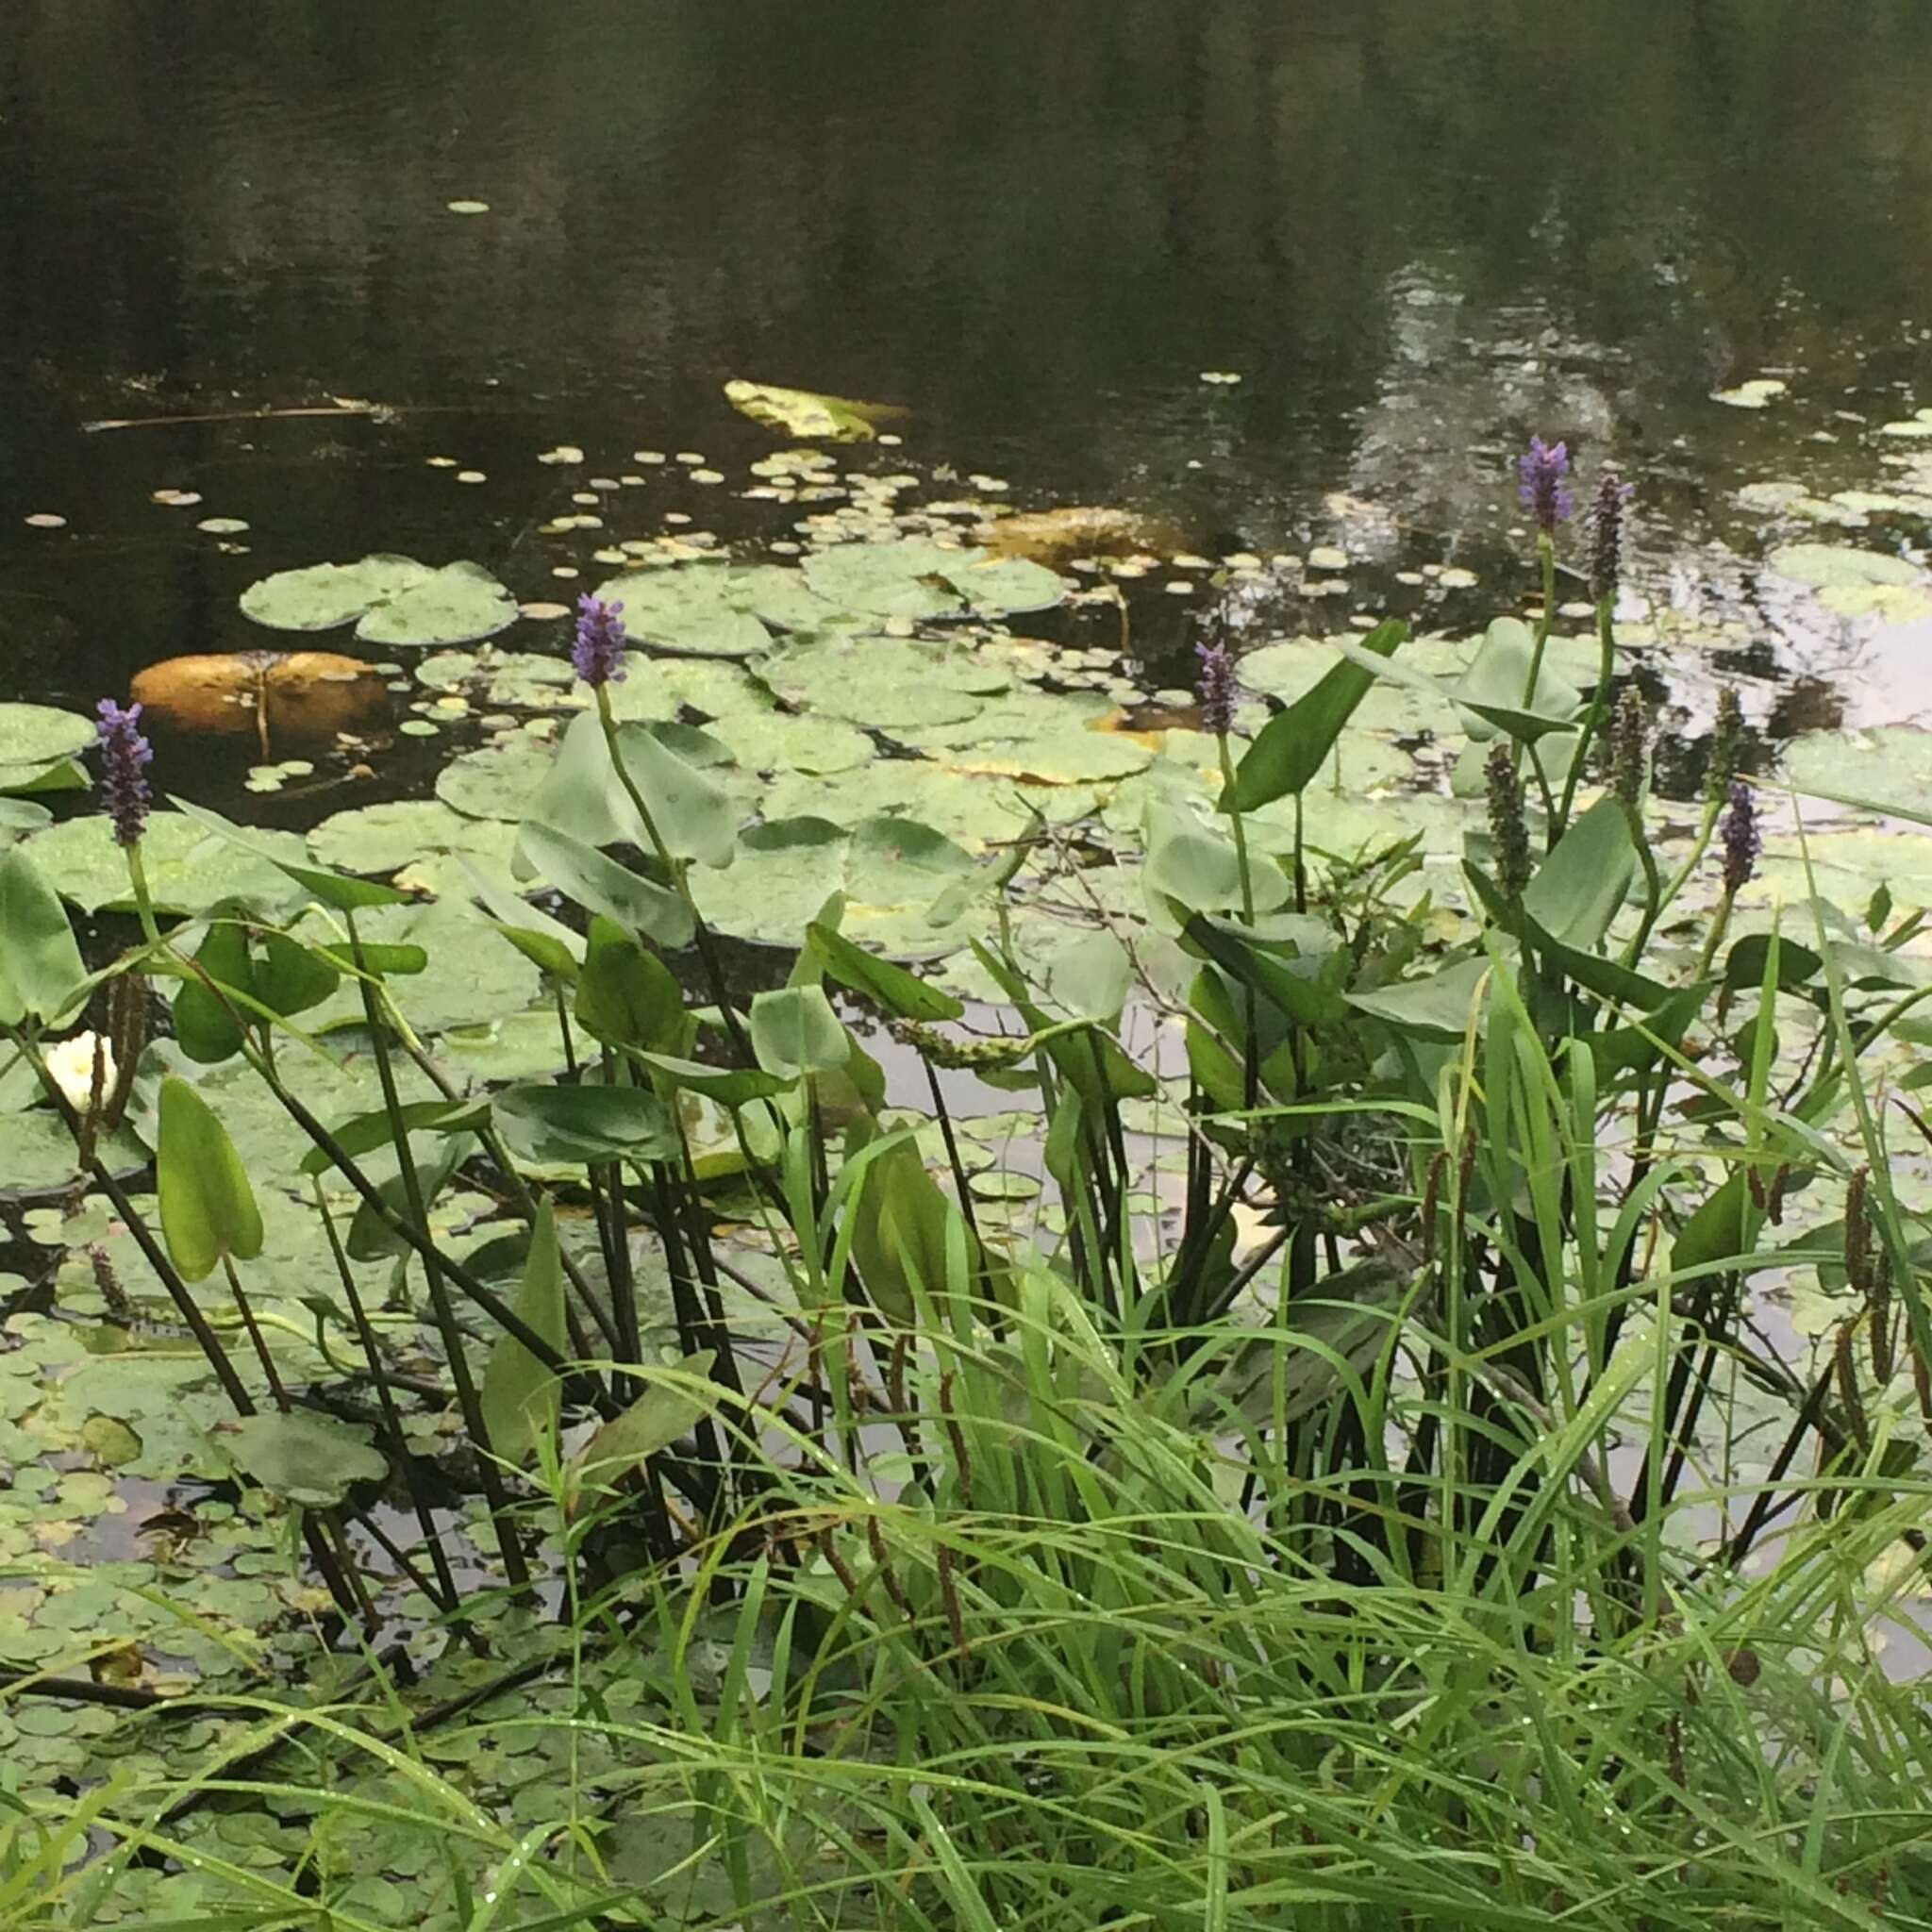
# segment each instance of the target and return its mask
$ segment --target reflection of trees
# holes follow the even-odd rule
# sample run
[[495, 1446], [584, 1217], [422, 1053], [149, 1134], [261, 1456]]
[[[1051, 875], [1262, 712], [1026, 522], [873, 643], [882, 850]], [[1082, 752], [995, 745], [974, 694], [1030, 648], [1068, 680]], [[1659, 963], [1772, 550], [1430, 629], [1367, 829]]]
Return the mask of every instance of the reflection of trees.
[[[1913, 0], [1712, 0], [1633, 13], [1617, 0], [1555, 9], [1535, 0], [1351, 0], [1289, 8], [1257, 0], [1085, 0], [802, 8], [775, 0], [697, 7], [425, 8], [341, 0], [144, 8], [16, 0], [1, 146], [15, 184], [8, 298], [14, 341], [47, 344], [75, 373], [163, 369], [283, 391], [304, 379], [459, 397], [488, 370], [540, 388], [632, 390], [669, 373], [708, 380], [733, 370], [907, 398], [957, 427], [1081, 425], [1094, 475], [1132, 476], [1161, 444], [1149, 400], [1179, 373], [1241, 360], [1257, 376], [1223, 436], [1226, 468], [1299, 488], [1343, 475], [1357, 437], [1348, 417], [1388, 383], [1411, 265], [1450, 285], [1470, 312], [1537, 308], [1570, 343], [1621, 343], [1692, 394], [1757, 364], [1812, 351], [1844, 320], [1931, 312], [1932, 11]], [[456, 233], [441, 203], [483, 193], [498, 212]]]

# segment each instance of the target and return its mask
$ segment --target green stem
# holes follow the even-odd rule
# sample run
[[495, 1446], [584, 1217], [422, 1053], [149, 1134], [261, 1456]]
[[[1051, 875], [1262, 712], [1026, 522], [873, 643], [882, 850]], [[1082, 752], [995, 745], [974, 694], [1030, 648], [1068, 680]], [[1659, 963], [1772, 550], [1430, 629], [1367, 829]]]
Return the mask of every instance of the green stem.
[[1691, 876], [1707, 851], [1725, 802], [1724, 794], [1707, 797], [1704, 814], [1690, 851], [1663, 891], [1659, 905], [1659, 912], [1668, 908]]
[[141, 925], [145, 939], [151, 944], [159, 944], [160, 937], [156, 920], [141, 846], [138, 841], [123, 848]]
[[1702, 978], [1707, 975], [1718, 949], [1722, 943], [1729, 924], [1735, 896], [1734, 891], [1727, 886], [1724, 892], [1715, 917], [1709, 928], [1700, 957], [1696, 977]]
[[1608, 705], [1608, 697], [1614, 671], [1614, 651], [1611, 599], [1607, 597], [1599, 600], [1596, 612], [1600, 652], [1597, 682], [1574, 751], [1559, 809], [1560, 825], [1567, 825], [1576, 791], [1593, 739], [1602, 728]]
[[[1253, 884], [1242, 813], [1234, 804], [1236, 787], [1234, 765], [1227, 733], [1217, 733], [1220, 764], [1237, 858], [1243, 923], [1252, 928], [1257, 921]], [[1258, 1102], [1259, 1044], [1257, 1035], [1257, 1007], [1253, 986], [1245, 987], [1244, 1089], [1245, 1105], [1253, 1108]], [[1297, 849], [1296, 860], [1299, 871], [1300, 853]]]

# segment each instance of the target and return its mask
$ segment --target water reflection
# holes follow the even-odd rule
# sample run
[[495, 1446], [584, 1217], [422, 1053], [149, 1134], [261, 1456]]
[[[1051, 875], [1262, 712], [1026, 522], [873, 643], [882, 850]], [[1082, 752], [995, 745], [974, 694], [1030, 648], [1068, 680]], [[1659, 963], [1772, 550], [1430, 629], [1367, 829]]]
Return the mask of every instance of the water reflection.
[[[1640, 32], [1619, 1], [1438, 0], [1431, 6], [1092, 0], [800, 10], [789, 5], [402, 8], [352, 0], [137, 8], [16, 0], [0, 68], [0, 164], [10, 186], [1, 358], [20, 425], [0, 450], [7, 621], [35, 647], [19, 675], [58, 690], [84, 641], [105, 682], [154, 658], [214, 645], [245, 566], [212, 567], [155, 526], [148, 491], [184, 475], [256, 519], [263, 566], [376, 547], [507, 551], [526, 510], [428, 490], [410, 467], [432, 439], [520, 467], [556, 433], [754, 447], [746, 426], [721, 421], [715, 384], [741, 373], [909, 403], [928, 459], [1004, 472], [1039, 498], [1128, 500], [1264, 547], [1320, 537], [1324, 494], [1345, 486], [1409, 530], [1496, 541], [1511, 511], [1503, 458], [1533, 425], [1644, 478], [1643, 562], [1688, 555], [1702, 593], [1748, 610], [1752, 574], [1725, 548], [1727, 491], [1773, 467], [1812, 425], [1713, 408], [1712, 389], [1766, 371], [1790, 372], [1795, 395], [1890, 414], [1884, 386], [1932, 380], [1932, 255], [1909, 212], [1932, 204], [1932, 14], [1913, 0], [1733, 0], [1645, 11]], [[87, 417], [318, 400], [373, 394], [411, 411], [401, 427], [284, 425], [81, 438]], [[20, 515], [62, 504], [94, 541], [84, 586], [26, 540]], [[1239, 387], [1204, 389], [1201, 369], [1239, 371]], [[456, 198], [488, 201], [488, 217], [450, 216]], [[1830, 648], [1805, 675], [1842, 678]]]

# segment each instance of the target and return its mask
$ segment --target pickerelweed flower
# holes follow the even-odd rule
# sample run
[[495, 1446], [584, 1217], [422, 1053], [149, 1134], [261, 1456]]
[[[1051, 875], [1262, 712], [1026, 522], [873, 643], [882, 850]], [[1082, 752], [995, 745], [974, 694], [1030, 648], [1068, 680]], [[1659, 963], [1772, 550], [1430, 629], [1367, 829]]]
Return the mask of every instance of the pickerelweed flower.
[[1224, 642], [1202, 642], [1195, 646], [1199, 662], [1197, 691], [1203, 729], [1218, 736], [1225, 736], [1232, 729], [1238, 695], [1238, 681], [1233, 655]]
[[622, 602], [608, 602], [587, 592], [579, 596], [573, 660], [578, 677], [594, 689], [624, 680], [625, 674], [624, 661], [627, 643]]
[[1527, 453], [1519, 459], [1520, 495], [1524, 507], [1531, 512], [1542, 535], [1552, 536], [1557, 524], [1573, 514], [1574, 503], [1565, 480], [1570, 474], [1570, 458], [1565, 441], [1547, 446], [1540, 437], [1532, 436]]
[[1712, 805], [1729, 795], [1742, 741], [1743, 719], [1737, 687], [1726, 685], [1720, 689], [1706, 772], [1706, 800]]
[[1622, 693], [1614, 717], [1611, 735], [1613, 793], [1631, 810], [1641, 808], [1649, 756], [1649, 712], [1641, 692], [1633, 684]]
[[153, 758], [152, 747], [138, 726], [143, 708], [138, 703], [125, 708], [105, 698], [98, 705], [97, 742], [103, 758], [103, 797], [113, 825], [114, 839], [125, 848], [138, 844], [153, 805], [153, 794], [143, 773]]
[[1730, 785], [1728, 804], [1720, 826], [1724, 871], [1724, 888], [1726, 895], [1736, 894], [1752, 877], [1762, 847], [1753, 791], [1744, 782], [1734, 780]]
[[1607, 470], [1598, 481], [1591, 515], [1591, 587], [1592, 598], [1599, 603], [1614, 600], [1620, 584], [1624, 511], [1634, 491], [1634, 486], [1622, 481], [1615, 472]]
[[1532, 874], [1532, 855], [1525, 817], [1525, 798], [1510, 743], [1501, 739], [1491, 753], [1485, 766], [1489, 823], [1495, 879], [1504, 898], [1512, 905], [1519, 902]]

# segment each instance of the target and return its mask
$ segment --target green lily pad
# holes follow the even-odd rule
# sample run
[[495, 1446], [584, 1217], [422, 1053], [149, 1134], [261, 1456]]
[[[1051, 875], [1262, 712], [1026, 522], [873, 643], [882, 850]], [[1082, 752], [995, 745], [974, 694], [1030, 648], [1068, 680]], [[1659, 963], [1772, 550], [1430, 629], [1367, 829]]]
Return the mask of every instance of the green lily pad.
[[727, 934], [761, 943], [792, 945], [833, 891], [844, 892], [847, 904], [841, 930], [855, 941], [904, 958], [940, 957], [964, 944], [969, 931], [963, 924], [940, 927], [926, 916], [937, 898], [975, 866], [970, 855], [940, 832], [910, 819], [883, 816], [865, 819], [851, 829], [821, 818], [773, 820], [741, 835], [736, 861], [728, 871], [693, 873], [692, 886], [708, 922]]
[[[76, 1151], [70, 1130], [50, 1107], [33, 1107], [0, 1116], [0, 1197], [46, 1191], [63, 1186], [78, 1173]], [[109, 1171], [123, 1171], [144, 1164], [147, 1152], [125, 1128], [101, 1137], [96, 1152]]]
[[271, 628], [318, 632], [356, 621], [358, 637], [368, 642], [425, 646], [460, 643], [491, 636], [516, 620], [516, 599], [494, 577], [472, 562], [457, 562], [439, 570], [404, 556], [375, 555], [349, 565], [325, 564], [275, 574], [252, 585], [240, 598], [243, 614]]
[[951, 769], [925, 758], [878, 759], [861, 769], [822, 778], [787, 772], [775, 774], [758, 802], [769, 818], [816, 817], [849, 825], [873, 815], [905, 816], [940, 830], [970, 853], [1020, 836], [1029, 827], [1032, 808], [1041, 810], [1052, 824], [1073, 823], [1093, 809], [1102, 796], [1099, 787], [1030, 785]]
[[738, 582], [738, 574], [723, 562], [700, 561], [628, 572], [597, 587], [596, 596], [622, 604], [625, 630], [640, 642], [737, 658], [753, 656], [770, 644], [771, 635], [750, 608]]
[[[150, 817], [141, 847], [152, 901], [158, 910], [192, 916], [231, 899], [270, 913], [302, 903], [303, 890], [275, 867], [243, 847], [211, 835], [183, 814], [162, 809]], [[32, 836], [29, 846], [36, 865], [62, 895], [91, 914], [107, 908], [131, 908], [133, 903], [125, 853], [114, 840], [109, 820], [99, 815], [64, 821]], [[285, 831], [262, 830], [250, 834], [256, 845], [284, 855], [291, 863], [305, 864], [308, 855], [303, 840]]]
[[783, 699], [807, 710], [894, 733], [963, 723], [976, 717], [985, 706], [970, 676], [956, 675], [961, 660], [951, 645], [841, 633], [816, 636], [776, 650], [758, 661], [758, 675]]
[[371, 609], [358, 625], [358, 638], [375, 645], [421, 647], [448, 646], [491, 637], [516, 621], [519, 613], [516, 597], [488, 572], [473, 562], [458, 560]]
[[1907, 622], [1932, 615], [1932, 579], [1907, 559], [1848, 546], [1803, 543], [1782, 546], [1770, 552], [1769, 563], [1780, 575], [1817, 587], [1821, 604], [1846, 617], [1872, 615], [1892, 622]]
[[308, 836], [309, 852], [318, 863], [366, 876], [384, 875], [437, 854], [467, 853], [508, 863], [507, 842], [473, 817], [467, 817], [439, 800], [393, 801], [336, 813], [312, 828]]
[[1044, 565], [1023, 558], [983, 557], [973, 562], [949, 568], [942, 574], [966, 601], [969, 608], [978, 615], [1003, 616], [1050, 608], [1063, 600], [1069, 588], [1065, 579]]
[[1814, 784], [1827, 791], [1924, 809], [1932, 793], [1932, 732], [1907, 725], [1851, 732], [1824, 731], [1808, 733], [1793, 741], [1785, 751], [1785, 764], [1792, 783], [1802, 790]]
[[513, 820], [520, 817], [555, 761], [556, 746], [518, 733], [502, 742], [460, 755], [437, 776], [436, 795], [448, 806], [471, 817]]
[[[375, 908], [358, 916], [358, 934], [370, 944], [421, 945], [428, 955], [426, 970], [395, 982], [398, 1000], [412, 1025], [423, 1033], [486, 1022], [531, 1006], [541, 989], [538, 969], [483, 924], [466, 898], [454, 894], [447, 898]], [[304, 1016], [304, 1024], [316, 1029], [335, 1024], [358, 1025], [364, 1017], [360, 991], [347, 979], [327, 1003]]]
[[847, 543], [808, 557], [802, 567], [810, 588], [830, 603], [849, 611], [922, 620], [960, 615], [964, 607], [950, 579], [950, 573], [983, 557], [984, 553], [946, 547], [923, 538], [881, 543]]
[[34, 789], [34, 781], [43, 776], [47, 768], [65, 764], [95, 741], [93, 722], [76, 713], [38, 704], [0, 702], [0, 791]]
[[487, 646], [482, 651], [438, 651], [419, 660], [414, 670], [418, 681], [433, 691], [467, 692], [475, 702], [493, 707], [547, 710], [580, 708], [585, 702], [570, 658], [527, 652], [505, 652]]
[[308, 1410], [295, 1409], [286, 1413], [261, 1413], [220, 1424], [214, 1434], [239, 1472], [277, 1496], [312, 1507], [328, 1507], [341, 1502], [355, 1483], [380, 1481], [388, 1472], [387, 1459], [372, 1446], [369, 1428]]

